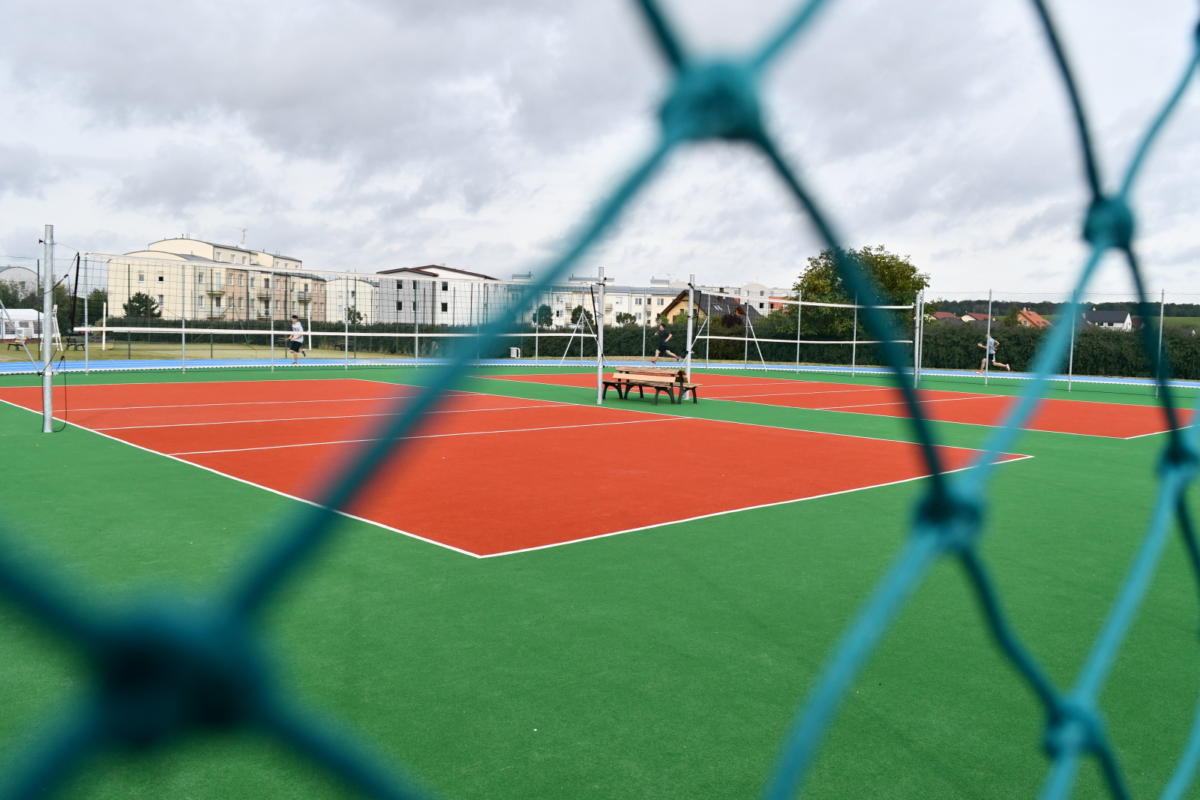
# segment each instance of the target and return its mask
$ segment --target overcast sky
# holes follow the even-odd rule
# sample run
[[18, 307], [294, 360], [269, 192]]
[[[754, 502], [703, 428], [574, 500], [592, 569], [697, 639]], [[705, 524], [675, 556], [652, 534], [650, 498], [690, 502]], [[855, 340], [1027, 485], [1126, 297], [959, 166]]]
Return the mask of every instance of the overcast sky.
[[[266, 0], [127, 0], [113, 4], [62, 0], [0, 0], [0, 265], [39, 255], [42, 225], [53, 222], [63, 251], [126, 252], [177, 234], [246, 245], [301, 258], [307, 266], [362, 270], [439, 263], [506, 277], [544, 264], [586, 212], [655, 139], [655, 113], [669, 76], [631, 3], [614, 0], [335, 0], [300, 3]], [[932, 274], [934, 293], [1062, 292], [1081, 265], [1080, 220], [1086, 196], [1067, 104], [1029, 4], [1010, 0], [834, 1], [768, 74], [768, 122], [852, 246], [881, 243]], [[622, 283], [643, 283], [653, 275], [721, 284], [754, 281], [789, 287], [821, 244], [757, 155], [742, 147], [713, 144], [680, 151], [592, 258]], [[1060, 0], [1050, 3], [1080, 77], [1108, 186], [1115, 185], [1136, 140], [1186, 64], [1198, 12], [1195, 0]], [[1142, 254], [1154, 288], [1200, 300], [1200, 85], [1194, 82], [1135, 190]], [[694, 51], [739, 53], [755, 46], [794, 5], [780, 0], [677, 0], [663, 5]], [[1127, 292], [1128, 277], [1109, 263], [1096, 286], [1101, 291]]]

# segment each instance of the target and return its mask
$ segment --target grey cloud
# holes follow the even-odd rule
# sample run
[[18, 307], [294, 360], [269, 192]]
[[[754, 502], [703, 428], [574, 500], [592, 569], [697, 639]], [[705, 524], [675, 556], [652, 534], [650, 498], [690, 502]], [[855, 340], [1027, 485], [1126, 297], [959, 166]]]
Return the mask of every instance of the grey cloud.
[[0, 197], [6, 194], [18, 196], [40, 196], [45, 184], [60, 177], [60, 170], [51, 163], [47, 154], [29, 146], [20, 145], [14, 146], [0, 144]]
[[252, 207], [259, 213], [272, 202], [272, 194], [256, 171], [227, 151], [211, 148], [181, 147], [167, 147], [139, 162], [126, 165], [127, 173], [121, 183], [102, 192], [103, 199], [114, 208], [144, 210], [175, 217], [186, 216], [200, 206], [211, 204], [231, 210]]

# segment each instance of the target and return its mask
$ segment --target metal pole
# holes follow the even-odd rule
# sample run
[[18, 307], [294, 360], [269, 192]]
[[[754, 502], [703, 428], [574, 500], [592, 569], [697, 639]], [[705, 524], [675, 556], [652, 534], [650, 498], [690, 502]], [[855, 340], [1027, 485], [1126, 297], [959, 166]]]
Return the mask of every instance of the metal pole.
[[989, 298], [987, 310], [987, 322], [984, 347], [985, 351], [984, 370], [985, 386], [988, 385], [990, 370], [990, 360], [988, 354], [988, 346], [991, 340], [990, 332], [992, 320], [993, 290], [989, 288]]
[[106, 350], [107, 318], [107, 301], [104, 301], [102, 308], [102, 315], [101, 319], [102, 335], [101, 348], [102, 352]]
[[344, 328], [344, 369], [348, 370], [349, 364], [349, 320], [351, 307], [349, 304], [350, 293], [349, 284], [349, 279], [344, 278], [343, 281], [345, 286], [344, 293], [344, 298], [345, 302], [343, 314]]
[[686, 341], [687, 351], [685, 355], [685, 376], [687, 381], [690, 382], [692, 377], [692, 365], [693, 331], [695, 312], [695, 300], [694, 296], [695, 290], [694, 286], [695, 278], [694, 274], [690, 274], [688, 286], [688, 301]]
[[597, 376], [596, 393], [596, 399], [597, 405], [602, 404], [602, 394], [604, 359], [605, 298], [605, 275], [604, 268], [601, 264], [598, 268], [599, 286], [599, 300], [597, 312], [597, 353], [596, 372]]
[[747, 296], [742, 299], [744, 318], [743, 322], [744, 340], [744, 368], [748, 368], [748, 355], [749, 333], [749, 297]]
[[43, 433], [53, 432], [52, 375], [51, 333], [53, 322], [53, 286], [54, 230], [53, 225], [46, 224], [44, 230], [44, 259], [45, 267], [42, 272], [43, 302], [42, 329], [41, 343], [43, 364], [42, 381], [43, 421]]
[[181, 320], [181, 371], [186, 372], [186, 310], [185, 315]]
[[857, 295], [855, 295], [854, 300], [852, 332], [852, 352], [851, 377], [855, 377], [856, 373], [857, 328], [858, 304]]
[[270, 283], [272, 273], [268, 273], [265, 279], [269, 285], [266, 287], [267, 305], [267, 311], [269, 319], [269, 357], [270, 363], [269, 368], [272, 373], [275, 367], [275, 357], [274, 353], [275, 345], [274, 322], [274, 310], [272, 307], [272, 299]]
[[1073, 360], [1077, 323], [1077, 319], [1070, 319], [1071, 328], [1071, 332], [1069, 352], [1068, 373], [1068, 391], [1072, 391]]
[[912, 297], [912, 386], [915, 390], [920, 383], [919, 369], [917, 365], [920, 361], [920, 290], [918, 293]]
[[85, 374], [90, 373], [89, 358], [90, 352], [89, 348], [90, 340], [90, 326], [88, 302], [88, 297], [84, 296], [83, 300], [84, 310], [84, 322], [85, 326], [84, 339], [84, 358]]
[[800, 364], [800, 344], [802, 337], [801, 331], [802, 309], [802, 291], [797, 291], [797, 326], [796, 361], [797, 369]]
[[705, 354], [706, 367], [711, 367], [710, 350], [712, 331], [712, 325], [711, 308], [712, 296], [710, 292], [708, 296], [708, 307], [706, 313], [706, 319], [707, 321], [709, 334], [706, 338], [706, 356]]
[[645, 297], [644, 317], [642, 329], [641, 361], [646, 359], [646, 337], [650, 314], [650, 296], [648, 293]]
[[[1158, 351], [1157, 364], [1161, 365], [1163, 356], [1163, 340], [1165, 320], [1165, 290], [1160, 290], [1160, 321], [1158, 335]], [[1157, 380], [1155, 382], [1155, 397], [1159, 396], [1159, 388]], [[1155, 379], [1160, 370], [1156, 370]]]

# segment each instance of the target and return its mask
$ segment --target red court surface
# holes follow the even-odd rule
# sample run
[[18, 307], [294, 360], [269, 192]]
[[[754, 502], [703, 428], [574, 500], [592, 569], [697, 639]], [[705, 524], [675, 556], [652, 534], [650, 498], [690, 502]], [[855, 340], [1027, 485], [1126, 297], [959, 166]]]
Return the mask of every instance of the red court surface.
[[[891, 387], [696, 373], [693, 380], [701, 385], [700, 393], [701, 403], [705, 399], [745, 402], [810, 409], [908, 418], [908, 409], [899, 390]], [[1058, 399], [1043, 399], [1024, 429], [1114, 438], [1134, 438], [1166, 431], [1167, 427], [1160, 407]], [[990, 426], [998, 425], [1017, 397], [962, 392], [920, 390], [918, 394], [924, 413], [932, 420]], [[498, 379], [595, 388], [595, 372], [584, 373], [489, 376]], [[1190, 410], [1180, 410], [1180, 418], [1185, 425], [1191, 418]]]
[[[790, 502], [912, 480], [928, 474], [916, 446], [907, 443], [644, 413], [639, 411], [452, 392], [379, 470], [346, 514], [480, 558], [540, 548], [755, 507]], [[70, 388], [62, 417], [74, 425], [308, 502], [319, 500], [322, 488], [402, 400], [417, 393], [417, 387], [350, 379], [81, 386]], [[0, 399], [30, 409], [40, 409], [40, 388], [0, 389]], [[948, 471], [966, 466], [976, 450], [939, 448]], [[728, 453], [753, 454], [752, 460], [727, 458]]]

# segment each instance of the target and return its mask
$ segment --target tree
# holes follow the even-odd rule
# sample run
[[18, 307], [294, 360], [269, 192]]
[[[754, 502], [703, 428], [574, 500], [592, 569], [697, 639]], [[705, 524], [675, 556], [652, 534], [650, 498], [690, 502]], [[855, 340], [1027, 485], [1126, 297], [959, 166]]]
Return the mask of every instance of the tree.
[[572, 310], [570, 320], [572, 325], [579, 324], [581, 316], [585, 318], [588, 324], [594, 326], [594, 317], [591, 312], [587, 310], [581, 305], [578, 305]]
[[637, 323], [637, 319], [633, 314], [626, 312], [620, 312], [616, 314], [615, 320], [618, 325], [633, 325]]
[[129, 301], [123, 304], [124, 315], [128, 318], [144, 318], [161, 317], [161, 312], [156, 301], [149, 295], [142, 292], [137, 292], [130, 296]]
[[539, 327], [548, 327], [552, 325], [553, 319], [553, 314], [552, 309], [549, 305], [543, 304], [537, 308], [534, 317], [534, 324]]
[[348, 306], [345, 310], [347, 324], [356, 325], [362, 322], [364, 318], [364, 314], [358, 311], [356, 307]]
[[[840, 274], [837, 263], [839, 258], [852, 262], [864, 270], [879, 293], [878, 302], [884, 305], [906, 305], [912, 303], [916, 293], [929, 285], [929, 274], [921, 272], [909, 261], [909, 257], [893, 254], [880, 245], [837, 251], [827, 248], [817, 256], [808, 258], [808, 265], [793, 289], [805, 301], [839, 303], [870, 302], [869, 298], [856, 298]], [[804, 310], [804, 328], [808, 332], [849, 338], [853, 315], [846, 310], [817, 308]]]
[[88, 314], [90, 318], [87, 322], [90, 324], [95, 322], [103, 316], [105, 305], [108, 299], [108, 295], [106, 291], [101, 289], [96, 289], [88, 294]]

